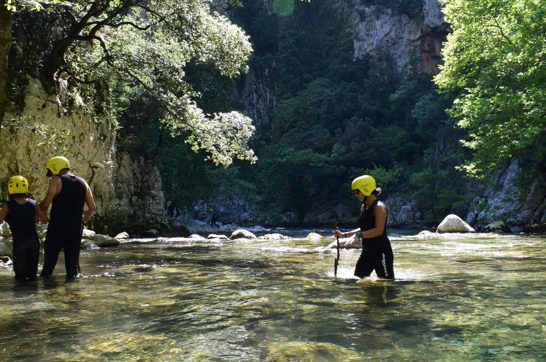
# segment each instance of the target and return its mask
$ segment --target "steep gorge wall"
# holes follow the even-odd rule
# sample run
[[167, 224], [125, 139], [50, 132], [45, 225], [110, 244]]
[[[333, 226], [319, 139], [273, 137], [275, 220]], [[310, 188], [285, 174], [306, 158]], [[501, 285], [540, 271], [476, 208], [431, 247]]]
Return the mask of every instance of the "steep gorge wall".
[[[61, 94], [59, 97], [47, 94], [38, 79], [30, 79], [24, 93], [23, 108], [16, 112], [8, 112], [3, 119], [0, 134], [0, 195], [5, 200], [9, 176], [21, 174], [29, 180], [31, 194], [37, 199], [43, 199], [49, 180], [46, 176], [45, 162], [51, 157], [61, 153], [69, 158], [74, 173], [86, 179], [89, 183], [97, 203], [98, 218], [102, 223], [117, 222], [121, 216], [126, 219], [135, 217], [143, 213], [142, 218], [148, 218], [155, 220], [164, 220], [164, 201], [158, 169], [139, 159], [135, 160], [128, 154], [116, 152], [116, 120], [108, 114], [94, 115], [88, 111], [86, 104], [76, 95]], [[69, 102], [69, 97], [74, 97], [70, 112], [63, 108], [63, 103]], [[115, 210], [117, 219], [110, 217]]]
[[[105, 204], [111, 201], [113, 194], [113, 184], [115, 145], [115, 130], [113, 120], [106, 117], [95, 117], [88, 115], [83, 104], [76, 105], [70, 113], [65, 112], [62, 103], [63, 99], [47, 94], [38, 80], [30, 78], [24, 93], [24, 108], [16, 113], [7, 113], [4, 118], [0, 138], [0, 179], [2, 183], [1, 193], [5, 197], [7, 180], [12, 174], [21, 174], [29, 180], [31, 193], [41, 199], [45, 194], [49, 180], [46, 176], [45, 164], [48, 159], [58, 154], [65, 154], [69, 159], [74, 172], [88, 180], [94, 192], [99, 210], [102, 210]], [[65, 136], [60, 135], [65, 132]]]
[[380, 56], [392, 60], [396, 70], [400, 73], [411, 65], [415, 70], [429, 74], [437, 74], [437, 64], [441, 59], [441, 47], [450, 27], [445, 21], [441, 10], [441, 6], [438, 0], [423, 0], [420, 7], [415, 8], [409, 13], [404, 9], [397, 9], [380, 1], [356, 0], [355, 5], [356, 18], [354, 46], [356, 59], [368, 55], [375, 57]]

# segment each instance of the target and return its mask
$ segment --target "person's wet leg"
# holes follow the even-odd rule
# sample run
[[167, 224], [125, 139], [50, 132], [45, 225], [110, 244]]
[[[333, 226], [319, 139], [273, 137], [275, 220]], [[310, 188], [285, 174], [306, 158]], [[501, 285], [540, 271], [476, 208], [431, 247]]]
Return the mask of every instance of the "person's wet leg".
[[57, 238], [56, 240], [51, 237], [46, 237], [44, 252], [44, 264], [40, 276], [46, 278], [50, 277], [56, 265], [58, 258], [58, 256], [62, 248], [62, 244]]
[[78, 275], [79, 269], [79, 251], [81, 240], [78, 234], [73, 236], [67, 239], [64, 244], [65, 266], [66, 272], [66, 279], [71, 280], [75, 279]]

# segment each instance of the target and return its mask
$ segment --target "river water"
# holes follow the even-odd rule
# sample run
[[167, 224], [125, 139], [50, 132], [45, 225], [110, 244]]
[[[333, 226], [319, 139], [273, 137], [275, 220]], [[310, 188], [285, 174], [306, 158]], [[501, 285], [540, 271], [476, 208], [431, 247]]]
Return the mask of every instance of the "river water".
[[177, 238], [128, 241], [119, 247], [82, 251], [81, 262], [84, 278], [64, 284], [62, 259], [52, 280], [20, 285], [14, 283], [12, 270], [0, 269], [0, 361], [11, 361], [387, 361], [476, 361], [480, 360], [525, 361], [544, 361], [546, 357], [546, 271], [545, 238], [528, 236], [461, 236], [432, 240], [421, 240], [415, 237], [400, 235], [391, 237], [395, 256], [396, 281], [384, 281], [373, 278], [356, 284], [352, 272], [360, 250], [342, 250], [337, 279], [333, 274], [335, 250], [319, 252], [315, 248], [327, 245], [333, 238], [315, 242], [303, 239], [280, 241], [199, 241]]

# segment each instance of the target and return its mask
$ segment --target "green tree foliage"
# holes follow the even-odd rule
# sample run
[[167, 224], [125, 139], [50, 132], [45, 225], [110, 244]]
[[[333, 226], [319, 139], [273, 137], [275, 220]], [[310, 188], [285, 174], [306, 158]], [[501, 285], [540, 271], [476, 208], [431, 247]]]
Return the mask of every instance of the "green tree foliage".
[[[268, 209], [295, 212], [300, 221], [314, 208], [325, 210], [340, 203], [353, 204], [349, 184], [352, 178], [364, 173], [370, 173], [376, 176], [386, 195], [400, 192], [418, 201], [424, 210], [430, 210], [430, 192], [437, 192], [440, 204], [430, 216], [430, 220], [444, 217], [443, 212], [461, 204], [461, 198], [458, 193], [448, 195], [449, 190], [462, 189], [465, 180], [453, 167], [463, 160], [457, 141], [460, 131], [454, 131], [449, 117], [443, 110], [449, 106], [449, 101], [438, 96], [430, 76], [409, 73], [400, 76], [390, 64], [389, 59], [372, 60], [367, 58], [355, 60], [353, 56], [353, 6], [343, 6], [343, 2], [317, 0], [307, 4], [297, 3], [289, 16], [281, 17], [258, 11], [257, 1], [247, 0], [243, 8], [237, 11], [237, 20], [249, 33], [252, 39], [266, 40], [267, 47], [257, 42], [252, 63], [268, 63], [276, 81], [272, 86], [277, 100], [271, 112], [270, 124], [257, 131], [256, 149], [260, 157], [257, 169], [251, 172], [258, 189], [263, 191], [264, 203]], [[386, 5], [396, 12], [412, 13], [406, 1], [391, 1]], [[431, 177], [425, 177], [426, 167], [430, 167]], [[257, 24], [268, 24], [265, 29]]]
[[453, 29], [444, 48], [445, 63], [435, 81], [442, 91], [455, 93], [456, 98], [450, 112], [458, 121], [459, 126], [468, 131], [468, 137], [462, 142], [473, 151], [473, 158], [463, 166], [470, 175], [483, 175], [535, 143], [546, 131], [546, 33], [546, 2], [539, 0], [445, 0], [445, 11], [447, 19]]
[[[254, 152], [248, 147], [248, 142], [254, 131], [250, 119], [237, 112], [217, 112], [207, 113], [198, 105], [201, 95], [188, 81], [186, 72], [190, 64], [207, 65], [216, 69], [221, 76], [233, 78], [247, 71], [247, 62], [252, 50], [246, 34], [217, 10], [218, 3], [207, 0], [102, 0], [86, 1], [34, 1], [44, 9], [38, 15], [41, 21], [52, 25], [39, 43], [46, 44], [44, 58], [40, 68], [42, 78], [51, 92], [61, 87], [75, 94], [83, 91], [84, 86], [104, 82], [109, 84], [122, 83], [125, 88], [133, 88], [146, 93], [155, 100], [157, 106], [161, 108], [161, 127], [165, 127], [173, 136], [183, 135], [193, 151], [202, 150], [214, 164], [228, 166], [236, 159], [255, 161]], [[109, 99], [102, 89], [90, 97]]]

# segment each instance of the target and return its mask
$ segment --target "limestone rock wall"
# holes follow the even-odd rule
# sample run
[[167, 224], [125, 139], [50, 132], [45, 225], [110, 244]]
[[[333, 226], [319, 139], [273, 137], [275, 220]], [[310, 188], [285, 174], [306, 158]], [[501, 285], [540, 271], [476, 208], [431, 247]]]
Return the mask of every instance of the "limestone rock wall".
[[45, 162], [51, 157], [64, 154], [70, 161], [74, 173], [86, 179], [91, 186], [96, 199], [99, 213], [103, 208], [104, 204], [110, 202], [113, 196], [113, 184], [115, 145], [115, 127], [112, 119], [107, 116], [101, 117], [92, 116], [87, 112], [84, 102], [76, 103], [70, 113], [65, 111], [60, 98], [47, 94], [38, 80], [31, 78], [25, 91], [24, 108], [16, 114], [6, 113], [0, 131], [0, 194], [4, 200], [7, 195], [7, 182], [10, 176], [20, 173], [29, 180], [31, 194], [40, 200], [44, 197], [49, 180], [46, 176]]
[[360, 58], [366, 55], [374, 56], [385, 56], [393, 61], [397, 71], [401, 72], [411, 63], [416, 61], [417, 69], [428, 74], [437, 74], [437, 65], [441, 58], [441, 46], [448, 32], [449, 26], [444, 20], [439, 0], [423, 0], [419, 13], [411, 14], [395, 10], [386, 6], [379, 1], [356, 0], [355, 5], [356, 9], [355, 40], [354, 38], [355, 58]]
[[[159, 222], [164, 220], [164, 197], [161, 188], [161, 180], [158, 169], [151, 163], [141, 158], [134, 158], [128, 154], [116, 151], [116, 123], [113, 117], [106, 114], [99, 116], [93, 115], [84, 101], [77, 95], [53, 96], [46, 93], [38, 80], [31, 78], [25, 91], [24, 108], [16, 114], [8, 112], [2, 122], [0, 133], [0, 199], [7, 199], [7, 181], [12, 175], [21, 174], [29, 180], [31, 194], [40, 201], [45, 195], [49, 180], [46, 176], [45, 163], [49, 158], [60, 154], [64, 155], [70, 160], [73, 172], [87, 180], [93, 192], [97, 206], [97, 216], [94, 220], [101, 220], [101, 224], [117, 223], [120, 219], [144, 222]], [[70, 113], [66, 111], [62, 105], [72, 101]]]
[[494, 176], [490, 186], [484, 191], [483, 195], [475, 199], [471, 206], [471, 210], [466, 218], [467, 222], [474, 225], [479, 229], [494, 221], [502, 221], [513, 231], [546, 231], [546, 174], [534, 179], [529, 187], [521, 187], [520, 177], [525, 170], [521, 165], [521, 161], [515, 157], [506, 168], [500, 171]]
[[134, 221], [142, 223], [147, 222], [151, 224], [165, 222], [166, 217], [165, 210], [165, 198], [162, 188], [161, 177], [159, 171], [152, 162], [141, 157], [135, 158], [124, 152], [118, 152], [116, 159], [116, 169], [114, 180], [115, 199], [113, 205], [120, 212], [126, 211], [126, 215]]

